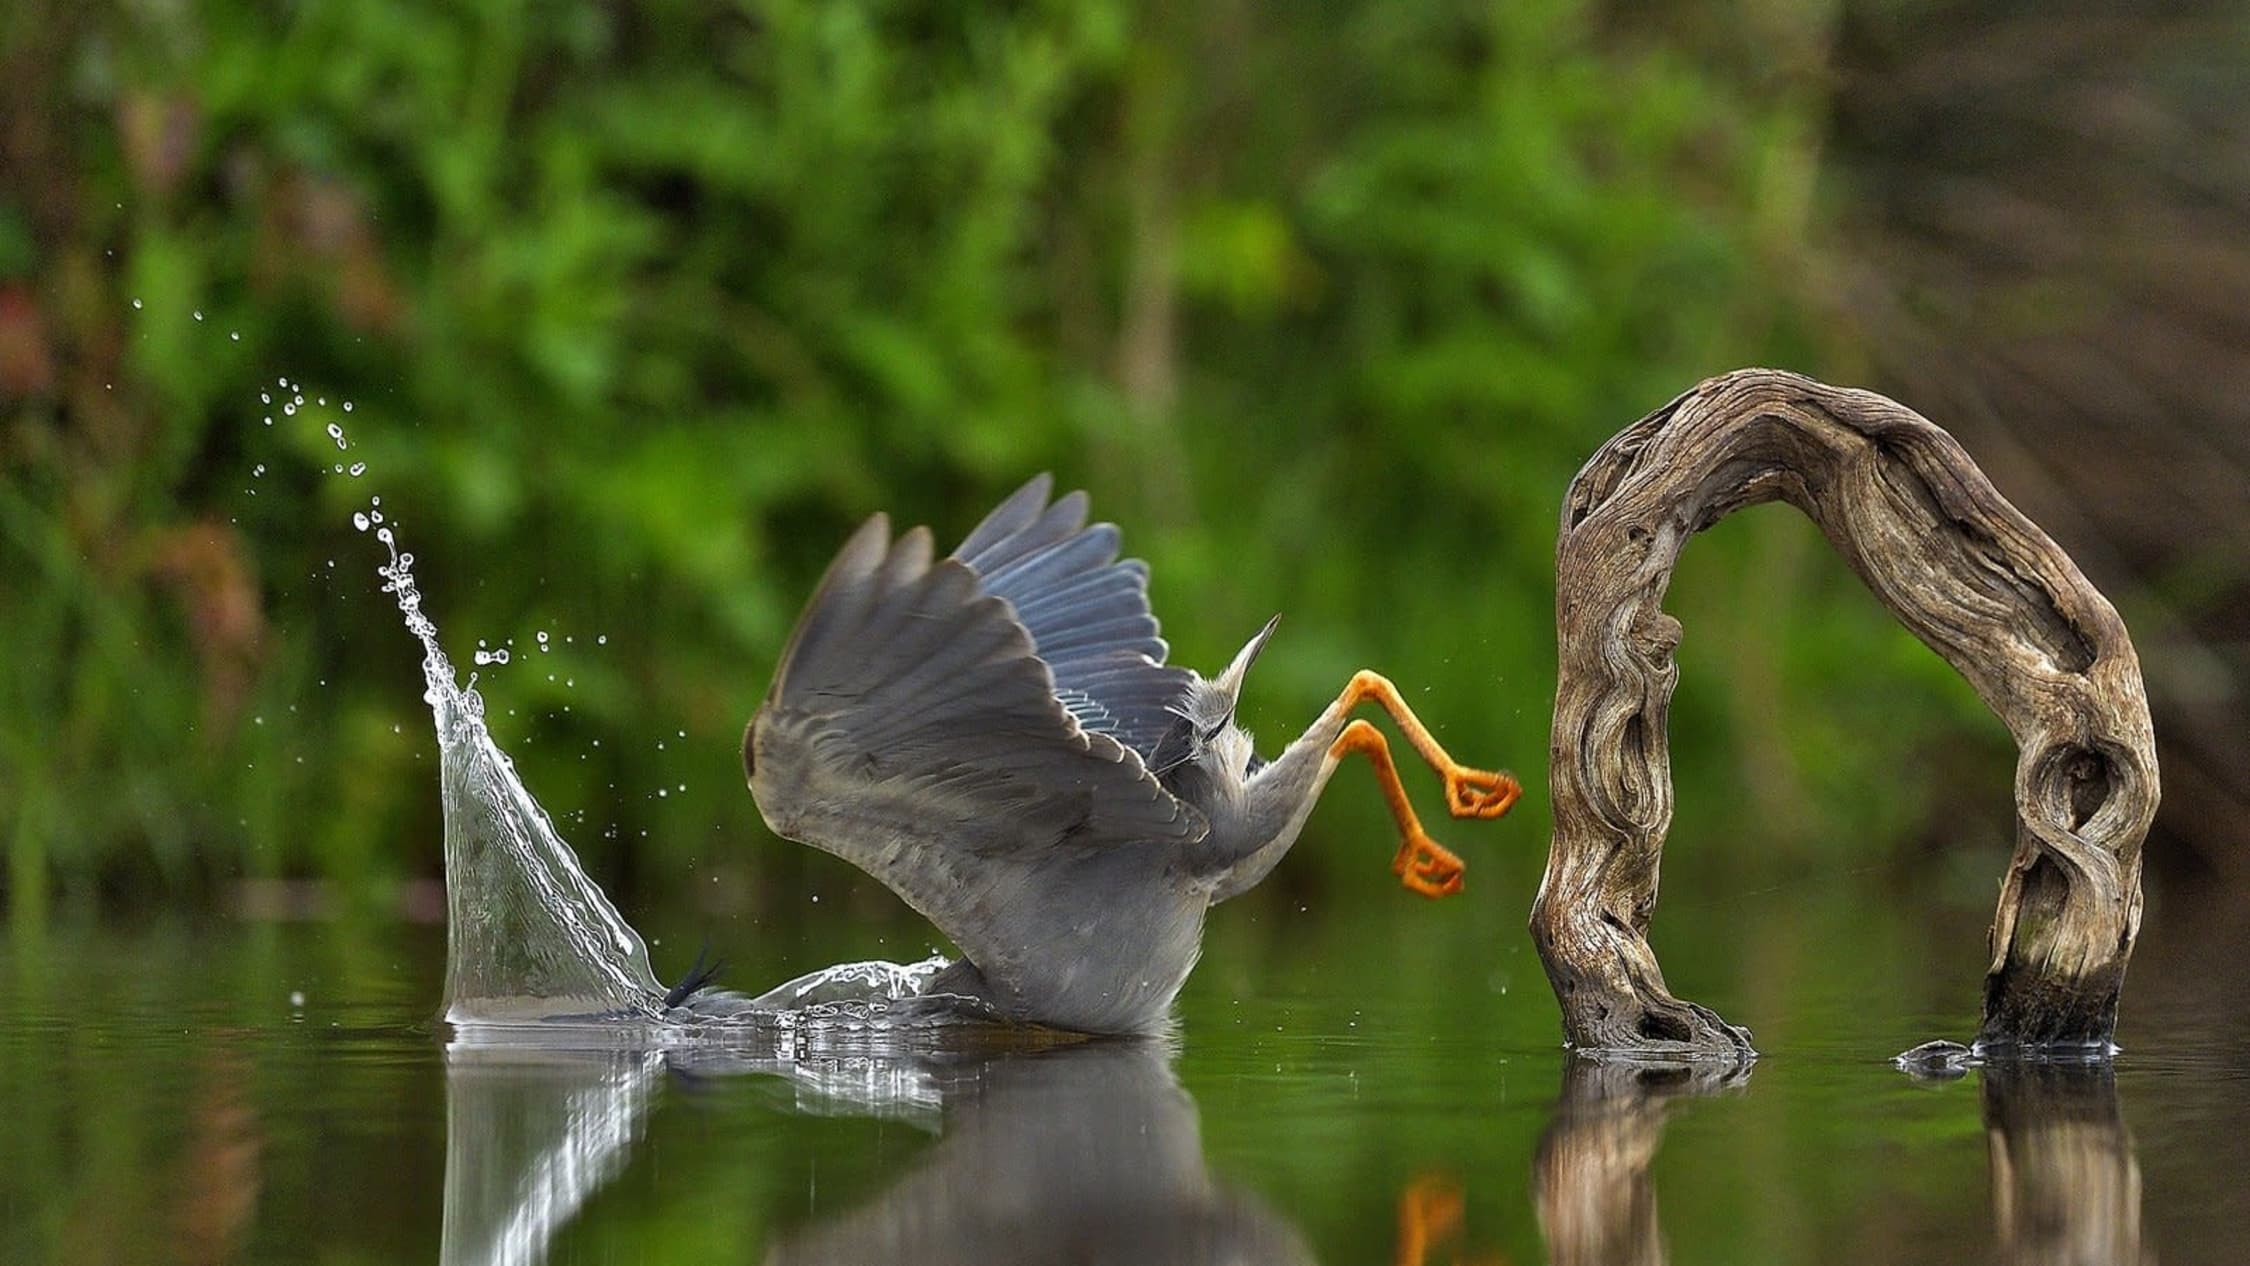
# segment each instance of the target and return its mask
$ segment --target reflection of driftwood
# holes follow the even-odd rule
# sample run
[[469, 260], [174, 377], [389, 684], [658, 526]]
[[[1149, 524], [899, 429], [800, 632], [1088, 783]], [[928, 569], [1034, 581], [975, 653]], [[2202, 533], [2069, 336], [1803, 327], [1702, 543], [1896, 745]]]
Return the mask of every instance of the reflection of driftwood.
[[2108, 1065], [2034, 1061], [2000, 1061], [1982, 1067], [1983, 1114], [1988, 1136], [1995, 1223], [2003, 1262], [2063, 1266], [2104, 1266], [2142, 1262], [2140, 1175]]
[[1672, 806], [1666, 723], [1681, 625], [1659, 606], [1687, 538], [1741, 507], [1782, 499], [1806, 512], [1881, 601], [1969, 680], [2017, 739], [2018, 835], [1992, 931], [1982, 1039], [1988, 1045], [2107, 1042], [2140, 914], [2140, 846], [2158, 799], [2156, 759], [2138, 662], [2118, 615], [2054, 543], [2006, 502], [1947, 433], [1889, 399], [1774, 371], [1744, 370], [1709, 381], [1615, 436], [1582, 468], [1566, 495], [1557, 560], [1560, 677], [1550, 745], [1554, 839], [1531, 925], [1574, 1046], [1747, 1055], [1747, 1036], [1706, 1009], [1671, 996], [1646, 938]]
[[1567, 1062], [1562, 1094], [1535, 1156], [1534, 1177], [1538, 1222], [1555, 1266], [1663, 1263], [1667, 1259], [1649, 1167], [1660, 1145], [1672, 1098], [1698, 1096], [1740, 1086], [1748, 1076], [1747, 1064], [1641, 1065], [1578, 1059]]

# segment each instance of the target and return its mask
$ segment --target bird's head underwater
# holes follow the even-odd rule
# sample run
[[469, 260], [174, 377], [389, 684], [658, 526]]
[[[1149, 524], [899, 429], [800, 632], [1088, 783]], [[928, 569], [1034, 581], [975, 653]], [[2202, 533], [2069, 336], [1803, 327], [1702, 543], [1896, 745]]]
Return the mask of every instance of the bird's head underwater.
[[1247, 673], [1278, 625], [1277, 613], [1237, 653], [1227, 667], [1214, 678], [1193, 674], [1182, 698], [1168, 709], [1175, 721], [1157, 750], [1152, 772], [1169, 785], [1183, 786], [1200, 782], [1210, 787], [1242, 786], [1264, 763], [1254, 752], [1252, 735], [1236, 722], [1236, 710]]

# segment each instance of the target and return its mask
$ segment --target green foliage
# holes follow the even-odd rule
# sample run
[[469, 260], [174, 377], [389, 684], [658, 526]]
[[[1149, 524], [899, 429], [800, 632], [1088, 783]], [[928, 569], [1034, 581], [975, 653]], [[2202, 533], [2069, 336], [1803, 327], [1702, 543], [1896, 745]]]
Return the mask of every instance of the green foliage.
[[[456, 657], [512, 640], [513, 663], [483, 673], [501, 738], [600, 874], [624, 886], [770, 891], [828, 863], [763, 838], [735, 767], [734, 743], [796, 609], [852, 522], [877, 508], [955, 535], [1018, 480], [1050, 466], [1128, 528], [1182, 661], [1211, 667], [1274, 609], [1289, 613], [1249, 706], [1272, 746], [1366, 663], [1396, 676], [1460, 755], [1539, 778], [1552, 680], [1551, 547], [1562, 486], [1606, 435], [1709, 373], [1760, 360], [1823, 367], [1788, 293], [1811, 109], [1801, 98], [1571, 2], [1334, 4], [1267, 11], [1071, 0], [1004, 6], [781, 0], [643, 5], [483, 3], [95, 6], [18, 23], [33, 125], [56, 161], [0, 175], [0, 295], [37, 313], [28, 359], [0, 357], [0, 604], [12, 627], [0, 683], [0, 821], [19, 909], [155, 889], [209, 891], [241, 875], [326, 876], [362, 900], [437, 869], [433, 762], [410, 654], [348, 515], [381, 495]], [[1935, 733], [2001, 737], [1819, 550], [1726, 533], [1694, 552], [1695, 580], [1743, 599], [1705, 614], [1734, 658], [1700, 661], [1693, 616], [1678, 721], [1682, 785], [1774, 797], [1789, 844], [1854, 848], [1917, 820], [1895, 771]], [[1529, 883], [1542, 834], [1537, 798], [1499, 829], [1508, 883]], [[1346, 780], [1323, 818], [1340, 838], [1379, 834], [1380, 809]], [[1361, 876], [1384, 850], [1353, 845], [1298, 865]], [[1776, 734], [1770, 704], [1850, 719]], [[1940, 681], [1901, 694], [1884, 664]]]

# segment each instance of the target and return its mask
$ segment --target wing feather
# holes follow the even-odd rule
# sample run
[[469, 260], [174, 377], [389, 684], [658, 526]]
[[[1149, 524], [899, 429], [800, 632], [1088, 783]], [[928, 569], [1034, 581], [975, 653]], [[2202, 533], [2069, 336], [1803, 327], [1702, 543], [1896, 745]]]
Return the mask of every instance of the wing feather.
[[[1086, 954], [1082, 943], [1096, 925], [1169, 927], [1200, 918], [1200, 903], [1161, 878], [1209, 828], [1202, 816], [1164, 790], [1132, 747], [1075, 714], [1015, 609], [960, 558], [933, 559], [927, 531], [917, 529], [892, 542], [887, 520], [878, 514], [847, 541], [803, 614], [745, 739], [745, 761], [761, 811], [776, 832], [835, 854], [866, 870], [933, 921], [991, 980], [1030, 981], [1044, 956]], [[1083, 507], [1046, 506], [1036, 481], [993, 513], [1021, 526], [985, 541], [982, 553], [1038, 573], [1042, 553], [1082, 537]], [[1104, 696], [1146, 703], [1149, 660], [1131, 665], [1091, 644], [1076, 663]], [[1061, 535], [1027, 552], [1015, 546], [1025, 533]], [[1092, 912], [1066, 899], [1096, 891], [1104, 898]]]
[[1172, 723], [1170, 712], [1189, 687], [1190, 673], [1164, 663], [1169, 651], [1147, 600], [1148, 569], [1140, 560], [1117, 561], [1120, 534], [1113, 524], [1086, 525], [1088, 505], [1084, 492], [1073, 492], [1047, 505], [1053, 480], [1043, 473], [1012, 494], [972, 531], [952, 555], [977, 573], [983, 592], [1007, 600], [1049, 669], [1059, 701], [1083, 729], [1110, 736], [1148, 761]]

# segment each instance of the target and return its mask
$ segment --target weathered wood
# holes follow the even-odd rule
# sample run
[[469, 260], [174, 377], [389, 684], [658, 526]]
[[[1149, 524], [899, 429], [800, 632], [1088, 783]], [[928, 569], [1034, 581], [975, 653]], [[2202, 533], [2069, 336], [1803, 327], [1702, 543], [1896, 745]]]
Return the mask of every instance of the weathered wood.
[[1666, 725], [1681, 627], [1660, 605], [1686, 539], [1739, 508], [1782, 499], [1807, 514], [1878, 598], [1971, 683], [2017, 741], [2017, 838], [1991, 934], [1980, 1043], [1986, 1046], [2108, 1045], [2121, 982], [2141, 917], [2140, 846], [2158, 802], [2157, 764], [2140, 667], [2120, 617], [2059, 548], [2001, 496], [1948, 433], [1887, 397], [1755, 368], [1711, 379], [1611, 438], [1577, 474], [1565, 498], [1557, 556], [1559, 676], [1550, 747], [1554, 837], [1530, 927], [1561, 1005], [1568, 1041], [1578, 1048], [1737, 1057], [1753, 1054], [1747, 1032], [1668, 992], [1647, 936], [1672, 807]]

